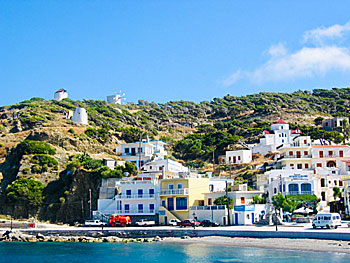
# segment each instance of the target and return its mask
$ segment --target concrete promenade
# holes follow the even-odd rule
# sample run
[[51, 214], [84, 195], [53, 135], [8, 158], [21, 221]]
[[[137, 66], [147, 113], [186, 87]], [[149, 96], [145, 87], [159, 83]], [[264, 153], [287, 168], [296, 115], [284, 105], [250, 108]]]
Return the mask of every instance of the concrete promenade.
[[223, 236], [221, 237], [240, 237], [263, 238], [282, 238], [305, 239], [313, 239], [336, 240], [350, 241], [350, 229], [344, 223], [343, 226], [337, 229], [312, 229], [311, 225], [299, 226], [278, 226], [278, 231], [275, 230], [275, 226], [263, 226], [259, 227], [255, 226], [236, 226], [208, 228], [200, 227], [196, 227], [196, 229], [164, 226], [154, 227], [136, 227], [118, 228], [104, 227], [103, 229], [100, 227], [68, 227], [25, 229], [19, 230], [22, 232], [33, 235], [40, 233], [44, 235], [71, 236], [89, 236], [93, 237], [97, 235], [114, 236], [125, 238], [147, 238], [159, 236], [160, 237], [181, 237], [185, 236], [194, 237]]

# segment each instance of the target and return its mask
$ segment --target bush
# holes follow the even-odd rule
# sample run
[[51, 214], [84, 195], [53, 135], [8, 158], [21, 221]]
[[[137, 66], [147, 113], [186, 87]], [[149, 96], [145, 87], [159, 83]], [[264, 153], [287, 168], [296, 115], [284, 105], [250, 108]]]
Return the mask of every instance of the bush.
[[54, 158], [48, 155], [44, 154], [37, 154], [33, 156], [30, 161], [32, 163], [37, 164], [41, 166], [46, 165], [49, 167], [53, 167], [57, 168], [58, 164], [57, 160]]
[[54, 155], [56, 152], [56, 150], [46, 143], [45, 142], [28, 140], [24, 140], [18, 145], [18, 149], [24, 154], [47, 154]]

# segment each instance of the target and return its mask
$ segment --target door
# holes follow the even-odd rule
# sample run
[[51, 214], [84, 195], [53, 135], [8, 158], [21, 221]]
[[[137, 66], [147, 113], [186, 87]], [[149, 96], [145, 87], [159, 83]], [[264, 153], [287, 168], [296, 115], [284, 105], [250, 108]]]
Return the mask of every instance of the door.
[[167, 209], [170, 210], [174, 210], [174, 198], [167, 198], [168, 204], [168, 205]]
[[168, 225], [168, 220], [167, 216], [164, 216], [164, 224], [167, 225]]
[[297, 158], [301, 158], [301, 152], [299, 151], [296, 152]]
[[235, 220], [234, 224], [237, 225], [238, 225], [238, 213], [235, 213]]
[[131, 154], [132, 156], [136, 156], [136, 152], [135, 148], [131, 148]]
[[254, 214], [253, 212], [251, 215], [252, 220], [252, 224], [254, 224], [254, 219], [255, 221]]
[[131, 190], [126, 190], [126, 194], [127, 198], [131, 198]]
[[138, 198], [142, 198], [143, 194], [143, 189], [138, 189]]

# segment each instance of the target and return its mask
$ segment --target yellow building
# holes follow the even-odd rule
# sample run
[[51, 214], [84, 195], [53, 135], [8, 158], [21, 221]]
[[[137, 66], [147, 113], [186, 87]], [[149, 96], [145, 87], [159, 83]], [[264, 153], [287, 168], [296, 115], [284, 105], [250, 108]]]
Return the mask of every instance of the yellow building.
[[161, 187], [160, 191], [160, 195], [159, 222], [166, 225], [172, 219], [177, 219], [182, 220], [190, 218], [189, 211], [190, 206], [203, 206], [205, 197], [204, 194], [209, 191], [209, 178], [175, 178], [173, 179], [165, 179], [160, 181]]

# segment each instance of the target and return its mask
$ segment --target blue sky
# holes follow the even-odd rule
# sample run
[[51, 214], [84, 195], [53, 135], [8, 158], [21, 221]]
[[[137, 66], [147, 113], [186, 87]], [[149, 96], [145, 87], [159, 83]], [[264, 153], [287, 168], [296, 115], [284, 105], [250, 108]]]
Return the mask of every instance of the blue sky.
[[306, 1], [199, 1], [165, 1], [159, 0], [101, 1], [19, 1], [1, 0], [0, 5], [0, 84], [1, 90], [0, 105], [9, 105], [33, 97], [52, 98], [54, 91], [60, 88], [68, 89], [69, 97], [76, 100], [89, 99], [102, 99], [120, 90], [126, 93], [127, 101], [135, 102], [139, 99], [158, 102], [166, 102], [172, 100], [189, 100], [198, 102], [224, 96], [228, 94], [239, 96], [265, 91], [290, 92], [301, 89], [348, 87], [350, 82], [350, 4], [346, 1]]

